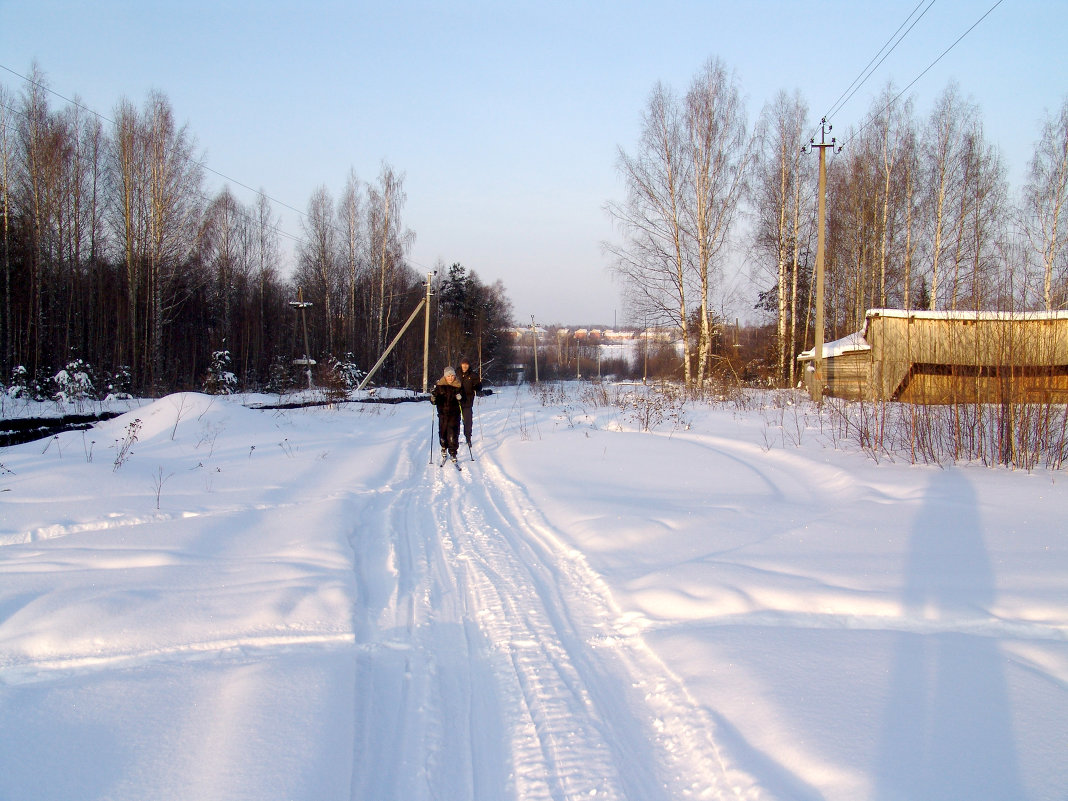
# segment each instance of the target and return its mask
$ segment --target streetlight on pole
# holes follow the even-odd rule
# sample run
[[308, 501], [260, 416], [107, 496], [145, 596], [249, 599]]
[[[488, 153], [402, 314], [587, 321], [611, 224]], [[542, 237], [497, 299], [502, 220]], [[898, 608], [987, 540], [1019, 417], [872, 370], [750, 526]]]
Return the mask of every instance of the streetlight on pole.
[[308, 389], [312, 389], [312, 374], [311, 367], [316, 364], [315, 360], [310, 358], [309, 351], [305, 309], [314, 305], [310, 302], [304, 301], [302, 287], [298, 287], [298, 299], [295, 301], [290, 301], [289, 305], [300, 312], [303, 330], [304, 344], [304, 357], [293, 361], [294, 365], [306, 366], [306, 370]]

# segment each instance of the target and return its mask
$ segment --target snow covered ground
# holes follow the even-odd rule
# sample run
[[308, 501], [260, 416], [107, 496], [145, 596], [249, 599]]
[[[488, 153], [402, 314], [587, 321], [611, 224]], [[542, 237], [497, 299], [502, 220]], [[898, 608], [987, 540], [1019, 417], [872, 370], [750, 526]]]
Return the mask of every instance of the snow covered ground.
[[0, 799], [504, 800], [509, 799], [793, 799], [797, 800], [1068, 799], [1068, 492], [1063, 474], [880, 463], [821, 437], [811, 414], [693, 405], [651, 433], [638, 431], [635, 414], [556, 392], [548, 406], [523, 387], [480, 400], [475, 461], [457, 470], [432, 464], [430, 404], [361, 405], [295, 410], [247, 409], [255, 399], [176, 395], [143, 405], [86, 432], [0, 449]]

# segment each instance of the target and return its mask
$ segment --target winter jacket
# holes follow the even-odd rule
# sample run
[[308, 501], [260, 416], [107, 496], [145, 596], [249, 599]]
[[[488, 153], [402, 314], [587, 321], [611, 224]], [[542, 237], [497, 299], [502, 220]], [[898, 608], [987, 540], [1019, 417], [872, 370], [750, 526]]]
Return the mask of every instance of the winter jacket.
[[462, 389], [461, 393], [462, 395], [461, 403], [465, 409], [470, 409], [475, 396], [481, 393], [482, 386], [482, 382], [478, 373], [472, 370], [465, 372], [458, 372], [457, 377], [460, 381]]
[[439, 416], [448, 419], [460, 419], [460, 398], [462, 394], [462, 387], [459, 381], [452, 385], [443, 377], [436, 384], [431, 393], [432, 401], [437, 409]]

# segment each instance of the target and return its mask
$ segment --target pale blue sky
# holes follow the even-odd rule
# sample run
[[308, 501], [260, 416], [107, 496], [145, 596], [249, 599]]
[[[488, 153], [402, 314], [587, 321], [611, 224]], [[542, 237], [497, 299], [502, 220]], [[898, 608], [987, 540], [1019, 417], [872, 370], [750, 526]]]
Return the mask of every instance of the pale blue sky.
[[[618, 147], [633, 149], [644, 103], [657, 80], [683, 92], [708, 57], [719, 56], [737, 73], [752, 121], [779, 89], [801, 89], [815, 121], [829, 109], [917, 6], [917, 2], [659, 0], [655, 2], [412, 2], [204, 2], [0, 0], [0, 66], [26, 74], [35, 58], [55, 90], [109, 116], [121, 96], [140, 105], [151, 88], [165, 92], [180, 120], [189, 124], [212, 169], [302, 210], [320, 184], [339, 196], [351, 166], [364, 180], [374, 180], [384, 159], [406, 177], [405, 223], [418, 235], [410, 257], [420, 271], [459, 261], [488, 281], [503, 280], [519, 320], [585, 324], [623, 322], [618, 294], [599, 243], [614, 235], [603, 205], [624, 193], [615, 165]], [[1000, 146], [1016, 187], [1022, 177], [1044, 110], [1056, 108], [1068, 91], [1068, 1], [1006, 0], [911, 89], [920, 117], [952, 78], [981, 106], [988, 135]], [[997, 0], [938, 0], [849, 103], [832, 118], [836, 134], [862, 122], [872, 98], [891, 78], [902, 89], [993, 6]], [[299, 235], [298, 215], [282, 208], [283, 229]], [[19, 92], [21, 79], [0, 69], [0, 83]], [[252, 194], [234, 186], [234, 193], [249, 203]], [[224, 180], [209, 173], [213, 188]]]

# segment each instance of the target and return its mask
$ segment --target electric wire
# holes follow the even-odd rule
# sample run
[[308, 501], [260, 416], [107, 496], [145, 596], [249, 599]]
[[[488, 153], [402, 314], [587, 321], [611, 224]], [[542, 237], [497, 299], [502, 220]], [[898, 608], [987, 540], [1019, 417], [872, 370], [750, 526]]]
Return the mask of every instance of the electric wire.
[[[875, 71], [897, 47], [927, 13], [937, 0], [921, 0], [917, 5], [894, 33], [873, 57], [827, 112], [822, 117], [828, 119], [845, 106], [867, 81]], [[928, 2], [927, 6], [902, 34], [902, 30], [924, 2]], [[887, 49], [892, 41], [893, 45]]]
[[[1005, 0], [996, 0], [992, 6], [978, 19], [970, 26], [951, 44], [943, 51], [886, 104], [886, 111], [890, 110], [905, 94], [980, 24]], [[874, 112], [869, 114], [867, 118], [858, 129], [850, 132], [850, 140], [856, 138], [879, 118], [879, 113]]]

